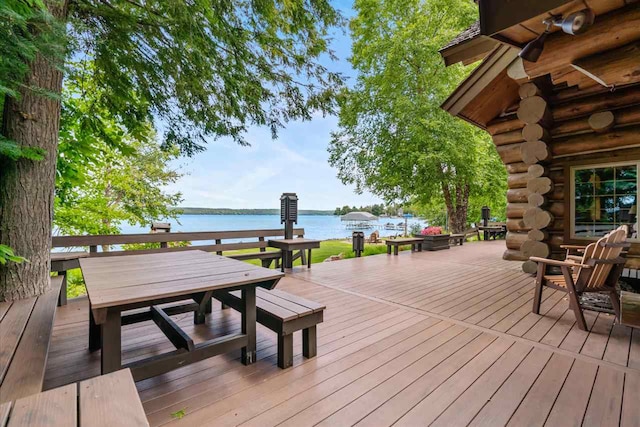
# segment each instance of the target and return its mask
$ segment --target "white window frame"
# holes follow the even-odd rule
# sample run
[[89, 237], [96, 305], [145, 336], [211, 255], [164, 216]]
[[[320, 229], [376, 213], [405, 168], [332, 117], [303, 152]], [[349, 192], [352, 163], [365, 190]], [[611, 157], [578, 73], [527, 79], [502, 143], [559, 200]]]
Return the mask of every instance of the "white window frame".
[[[636, 186], [637, 184], [636, 205], [639, 210], [640, 208], [640, 180], [640, 160], [636, 161], [614, 162], [576, 165], [570, 167], [570, 191], [569, 195], [570, 215], [570, 231], [569, 235], [571, 240], [595, 241], [600, 238], [596, 236], [592, 237], [575, 236], [575, 170], [594, 169], [610, 167], [626, 166], [635, 165], [637, 169]], [[636, 237], [626, 239], [633, 242], [640, 242], [640, 238]], [[640, 219], [640, 211], [636, 215], [636, 223], [638, 223], [638, 219]]]

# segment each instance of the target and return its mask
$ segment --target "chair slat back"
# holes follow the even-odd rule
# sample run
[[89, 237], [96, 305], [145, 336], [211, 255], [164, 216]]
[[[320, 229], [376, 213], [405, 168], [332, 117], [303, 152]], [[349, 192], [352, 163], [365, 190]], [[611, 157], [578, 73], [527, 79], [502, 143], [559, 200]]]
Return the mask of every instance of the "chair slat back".
[[[627, 236], [627, 230], [619, 228], [600, 239], [595, 243], [590, 244], [585, 250], [582, 262], [584, 265], [591, 259], [613, 260], [620, 256], [622, 249], [621, 247], [609, 247], [605, 245], [608, 243], [621, 243], [625, 241]], [[613, 266], [612, 264], [596, 263], [586, 283], [584, 284], [575, 284], [580, 288], [598, 288], [603, 286]]]

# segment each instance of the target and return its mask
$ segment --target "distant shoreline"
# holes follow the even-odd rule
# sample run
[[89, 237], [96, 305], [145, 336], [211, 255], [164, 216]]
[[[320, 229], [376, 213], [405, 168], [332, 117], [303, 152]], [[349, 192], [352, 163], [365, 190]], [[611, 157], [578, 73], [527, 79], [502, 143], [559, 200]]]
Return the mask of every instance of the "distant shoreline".
[[[279, 215], [280, 213], [279, 209], [240, 209], [218, 208], [208, 208], [186, 207], [175, 207], [169, 209], [182, 211], [182, 215]], [[300, 210], [299, 215], [315, 215], [317, 216], [334, 215], [334, 211], [326, 210]]]

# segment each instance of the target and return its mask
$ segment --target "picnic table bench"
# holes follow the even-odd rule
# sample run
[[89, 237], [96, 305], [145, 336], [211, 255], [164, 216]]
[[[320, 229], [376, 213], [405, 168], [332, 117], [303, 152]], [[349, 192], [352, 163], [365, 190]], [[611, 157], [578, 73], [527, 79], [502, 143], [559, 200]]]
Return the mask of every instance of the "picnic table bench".
[[[326, 306], [317, 303], [276, 289], [268, 291], [264, 289], [256, 289], [257, 322], [277, 333], [278, 351], [278, 366], [283, 369], [293, 365], [293, 333], [301, 329], [303, 338], [302, 344], [303, 356], [307, 358], [315, 357], [317, 353], [317, 342], [316, 325], [323, 321], [323, 313]], [[242, 312], [242, 300], [238, 291], [214, 293], [214, 298], [223, 303], [223, 309], [229, 307]]]
[[43, 295], [10, 302], [0, 302], [0, 403], [18, 399], [42, 391], [47, 355], [51, 338], [57, 302], [62, 282], [62, 277], [51, 277], [51, 289]]
[[417, 237], [411, 237], [409, 238], [385, 239], [385, 243], [387, 247], [387, 254], [391, 255], [392, 246], [394, 255], [398, 255], [400, 246], [411, 245], [412, 252], [417, 251], [422, 251], [422, 245], [425, 239]]
[[119, 426], [136, 427], [149, 426], [130, 371], [126, 369], [80, 382], [71, 384], [0, 404], [0, 427], [38, 426], [83, 427], [111, 427]]
[[478, 228], [469, 228], [463, 233], [450, 234], [450, 244], [454, 245], [459, 244], [461, 247], [465, 241], [471, 236], [477, 236], [478, 240], [480, 239], [480, 234]]
[[[263, 229], [257, 230], [182, 232], [174, 232], [107, 235], [55, 236], [52, 239], [52, 248], [77, 248], [86, 247], [90, 251], [58, 252], [51, 252], [51, 272], [57, 272], [63, 279], [63, 289], [60, 295], [59, 305], [66, 305], [66, 271], [80, 267], [79, 259], [90, 257], [107, 257], [196, 250], [214, 252], [218, 255], [224, 255], [224, 252], [249, 249], [256, 251], [226, 255], [228, 257], [243, 261], [250, 260], [260, 260], [263, 267], [268, 268], [275, 262], [276, 268], [280, 267], [280, 263], [283, 257], [283, 250], [267, 250], [269, 244], [265, 239], [272, 237], [284, 237], [284, 229]], [[159, 248], [153, 248], [130, 250], [98, 251], [98, 246], [125, 245], [126, 244], [159, 244]], [[194, 246], [169, 246], [170, 243], [183, 242], [199, 242], [211, 241], [216, 243]], [[292, 260], [301, 259], [303, 265], [308, 263], [304, 249], [292, 256]], [[304, 228], [295, 228], [292, 233], [299, 238], [304, 238]], [[242, 239], [258, 239], [250, 241], [236, 241]], [[236, 240], [232, 242], [223, 242], [230, 239]]]

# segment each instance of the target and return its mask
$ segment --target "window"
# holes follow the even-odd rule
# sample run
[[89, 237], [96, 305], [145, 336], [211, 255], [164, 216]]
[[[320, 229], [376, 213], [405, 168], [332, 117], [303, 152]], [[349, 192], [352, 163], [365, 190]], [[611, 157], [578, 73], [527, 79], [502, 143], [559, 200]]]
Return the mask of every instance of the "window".
[[600, 237], [621, 225], [628, 225], [632, 238], [636, 237], [637, 198], [638, 194], [638, 169], [640, 163], [627, 163], [571, 167], [572, 200], [571, 207], [571, 237], [579, 239], [591, 239]]

